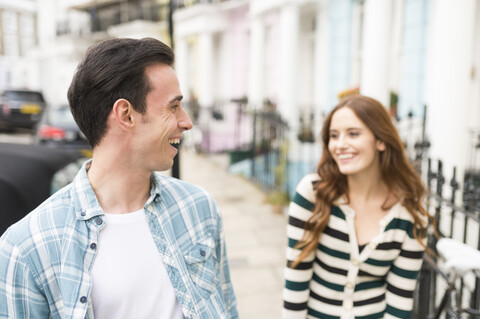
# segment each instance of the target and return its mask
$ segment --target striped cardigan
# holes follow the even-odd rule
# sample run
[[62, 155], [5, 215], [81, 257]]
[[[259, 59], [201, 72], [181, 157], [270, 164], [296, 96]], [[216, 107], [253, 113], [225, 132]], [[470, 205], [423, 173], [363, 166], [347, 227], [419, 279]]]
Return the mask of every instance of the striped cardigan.
[[305, 223], [314, 211], [315, 194], [312, 183], [318, 179], [318, 175], [311, 174], [304, 177], [297, 187], [297, 191], [289, 207], [289, 223], [287, 227], [288, 245], [286, 253], [287, 263], [284, 274], [285, 278], [283, 318], [361, 319], [372, 318], [411, 318], [413, 302], [413, 293], [423, 258], [424, 248], [413, 236], [413, 218], [401, 204], [394, 205], [379, 224], [379, 233], [359, 252], [354, 225], [354, 211], [348, 206], [338, 201], [338, 206], [332, 206], [330, 220], [325, 230], [320, 236], [317, 250], [313, 252], [294, 269], [289, 266], [295, 261], [300, 251], [293, 248], [302, 237]]

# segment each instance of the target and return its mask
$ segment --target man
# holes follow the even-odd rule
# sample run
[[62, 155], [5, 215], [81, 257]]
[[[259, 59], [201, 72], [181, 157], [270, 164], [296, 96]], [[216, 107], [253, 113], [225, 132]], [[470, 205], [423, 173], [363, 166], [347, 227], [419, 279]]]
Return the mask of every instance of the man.
[[230, 278], [222, 226], [217, 207], [211, 196], [199, 187], [156, 173], [171, 168], [177, 150], [172, 144], [179, 143], [183, 132], [192, 128], [192, 122], [181, 106], [182, 97], [177, 78], [173, 69], [173, 51], [155, 38], [138, 39], [111, 39], [92, 46], [78, 67], [68, 92], [68, 97], [74, 118], [93, 148], [93, 159], [85, 163], [71, 184], [56, 193], [18, 223], [8, 229], [0, 240], [0, 317], [13, 318], [237, 318], [236, 302]]

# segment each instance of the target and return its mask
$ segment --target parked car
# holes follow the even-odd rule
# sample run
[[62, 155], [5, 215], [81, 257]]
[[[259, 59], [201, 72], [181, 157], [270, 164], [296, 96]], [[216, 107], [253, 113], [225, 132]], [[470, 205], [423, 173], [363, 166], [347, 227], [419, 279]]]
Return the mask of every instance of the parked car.
[[64, 105], [48, 104], [41, 120], [38, 126], [36, 137], [38, 144], [41, 144], [49, 146], [65, 148], [72, 148], [90, 150], [89, 144], [85, 136], [78, 127], [75, 121], [68, 105]]
[[72, 181], [82, 163], [86, 159], [79, 150], [69, 149], [53, 149], [47, 146], [4, 143], [0, 143], [0, 235], [12, 224], [18, 221], [40, 204], [52, 194]]
[[0, 93], [0, 127], [9, 130], [16, 128], [25, 128], [35, 130], [45, 108], [45, 101], [41, 92], [25, 90], [6, 90]]

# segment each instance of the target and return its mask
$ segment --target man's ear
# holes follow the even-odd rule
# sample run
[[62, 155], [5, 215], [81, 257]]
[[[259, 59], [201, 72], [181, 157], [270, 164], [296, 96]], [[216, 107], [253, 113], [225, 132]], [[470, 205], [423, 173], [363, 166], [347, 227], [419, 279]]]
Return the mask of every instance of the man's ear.
[[115, 101], [115, 102], [112, 108], [112, 114], [115, 120], [122, 129], [128, 129], [132, 127], [135, 123], [133, 115], [133, 108], [131, 104], [128, 100], [122, 98]]

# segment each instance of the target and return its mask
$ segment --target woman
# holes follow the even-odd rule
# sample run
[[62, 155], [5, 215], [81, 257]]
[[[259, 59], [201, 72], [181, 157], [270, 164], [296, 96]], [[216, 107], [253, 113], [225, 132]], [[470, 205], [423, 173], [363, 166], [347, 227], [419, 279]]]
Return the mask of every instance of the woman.
[[322, 131], [323, 153], [316, 173], [305, 176], [299, 184], [289, 210], [287, 265], [285, 272], [284, 305], [283, 318], [410, 318], [413, 304], [413, 293], [425, 249], [425, 241], [428, 213], [422, 205], [424, 190], [420, 179], [407, 160], [402, 143], [386, 109], [377, 100], [358, 95], [342, 100], [326, 117]]

